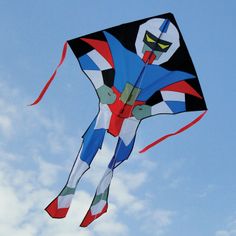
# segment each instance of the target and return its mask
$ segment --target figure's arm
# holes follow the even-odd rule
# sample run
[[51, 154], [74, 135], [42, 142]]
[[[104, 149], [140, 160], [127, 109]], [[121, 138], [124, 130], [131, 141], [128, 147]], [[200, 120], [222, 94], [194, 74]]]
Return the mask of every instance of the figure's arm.
[[137, 119], [140, 120], [148, 117], [152, 115], [151, 112], [152, 114], [152, 107], [148, 105], [144, 104], [145, 105], [138, 105], [135, 107], [134, 108], [132, 112], [133, 116]]
[[197, 100], [202, 98], [202, 96], [191, 86], [185, 81], [181, 81], [179, 82], [178, 82], [163, 88], [161, 90], [157, 91], [148, 98], [144, 105], [138, 106], [136, 106], [133, 110], [133, 115], [138, 119], [143, 119], [150, 116], [160, 114], [175, 114], [190, 110], [187, 108], [188, 99], [186, 99], [186, 96], [191, 97]]
[[109, 48], [108, 43], [104, 41], [102, 41], [91, 39], [81, 39], [93, 47], [93, 49], [80, 57], [78, 59], [80, 63], [81, 67], [84, 72], [88, 77], [93, 84], [99, 97], [101, 103], [106, 104], [110, 104], [114, 102], [116, 97], [111, 88], [114, 82], [114, 67], [113, 62]]
[[177, 92], [169, 91], [161, 91], [159, 97], [163, 99], [161, 100], [156, 103], [153, 103], [156, 101], [152, 101], [150, 100], [145, 103], [147, 104], [136, 106], [133, 110], [133, 114], [136, 118], [140, 120], [141, 119], [147, 118], [147, 117], [159, 114], [170, 114], [179, 113], [185, 111], [186, 111], [185, 100], [185, 95], [186, 94]]
[[99, 97], [101, 103], [104, 104], [110, 104], [114, 103], [115, 99], [116, 99], [116, 95], [115, 94], [112, 90], [111, 88], [104, 84], [104, 85], [100, 86], [102, 87], [97, 88], [97, 93]]
[[151, 113], [152, 115], [163, 114], [174, 114], [186, 111], [185, 94], [185, 93], [178, 92], [174, 91], [160, 91], [162, 99], [162, 101], [152, 106]]

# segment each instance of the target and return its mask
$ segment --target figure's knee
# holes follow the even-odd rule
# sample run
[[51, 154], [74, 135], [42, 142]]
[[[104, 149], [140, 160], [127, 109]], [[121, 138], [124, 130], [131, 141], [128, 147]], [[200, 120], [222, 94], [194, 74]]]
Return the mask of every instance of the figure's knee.
[[124, 160], [128, 159], [128, 158], [130, 155], [132, 151], [134, 144], [135, 139], [132, 139], [132, 140], [128, 145], [124, 143], [124, 141], [120, 138], [116, 148], [115, 155], [116, 157], [117, 155], [117, 160]]
[[128, 159], [132, 151], [134, 144], [134, 139], [130, 142], [131, 143], [127, 145], [121, 140], [123, 139], [119, 139], [118, 144], [117, 144], [115, 153], [110, 163], [109, 164], [109, 168], [113, 168], [118, 166], [119, 165], [124, 161]]
[[98, 150], [99, 149], [101, 149], [104, 138], [105, 130], [100, 129], [98, 130], [93, 130], [93, 134], [92, 132], [91, 135], [84, 137], [82, 147], [80, 158], [82, 160], [86, 162], [90, 165], [92, 161]]

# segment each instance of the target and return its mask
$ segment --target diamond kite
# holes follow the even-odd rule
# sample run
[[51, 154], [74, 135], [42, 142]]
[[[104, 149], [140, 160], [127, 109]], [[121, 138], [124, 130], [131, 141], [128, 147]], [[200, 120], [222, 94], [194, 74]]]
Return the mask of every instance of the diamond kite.
[[80, 226], [84, 228], [107, 211], [109, 190], [114, 170], [124, 161], [128, 159], [134, 146], [137, 129], [142, 120], [155, 115], [166, 114], [175, 114], [194, 111], [205, 111], [187, 125], [172, 133], [166, 135], [153, 142], [140, 151], [142, 153], [169, 137], [182, 132], [197, 123], [205, 114], [207, 109], [196, 72], [182, 36], [174, 17], [171, 13], [161, 15], [148, 18], [124, 24], [96, 32], [67, 41], [64, 46], [60, 63], [36, 100], [30, 105], [35, 105], [40, 101], [53, 80], [66, 55], [67, 47], [69, 45], [77, 59], [82, 70], [94, 86], [99, 100], [99, 110], [96, 116], [84, 134], [82, 144], [69, 176], [67, 183], [60, 193], [45, 209], [52, 218], [62, 218], [66, 216], [79, 181], [84, 173], [88, 170], [98, 150], [102, 148], [104, 137], [106, 133], [119, 138], [112, 158], [98, 186], [90, 208]]

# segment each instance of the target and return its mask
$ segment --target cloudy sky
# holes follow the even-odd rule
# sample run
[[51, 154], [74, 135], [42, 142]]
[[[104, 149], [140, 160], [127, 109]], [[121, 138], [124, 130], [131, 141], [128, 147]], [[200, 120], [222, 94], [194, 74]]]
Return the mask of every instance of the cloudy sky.
[[[236, 157], [236, 133], [234, 103], [235, 99], [236, 77], [234, 72], [236, 51], [234, 43], [236, 35], [235, 20], [236, 1], [191, 0], [167, 1], [154, 0], [84, 1], [75, 0], [27, 1], [0, 0], [0, 163], [0, 235], [31, 236], [79, 236], [98, 236], [102, 235], [127, 236], [134, 235], [141, 236], [236, 236], [236, 230]], [[129, 160], [117, 169], [110, 191], [110, 203], [108, 213], [100, 218], [87, 229], [80, 229], [79, 225], [91, 202], [96, 187], [114, 151], [115, 140], [108, 136], [103, 149], [98, 155], [91, 169], [86, 174], [80, 183], [67, 218], [60, 220], [51, 219], [43, 209], [57, 194], [65, 184], [69, 172], [81, 143], [81, 137], [97, 111], [97, 98], [91, 85], [82, 73], [74, 56], [70, 50], [60, 72], [41, 103], [35, 107], [27, 107], [36, 97], [58, 63], [63, 43], [69, 39], [119, 24], [168, 12], [173, 12], [182, 32], [198, 73], [209, 111], [205, 118], [193, 128], [178, 136], [170, 139], [144, 154], [139, 154], [138, 150], [162, 135], [175, 130], [198, 115], [196, 114], [183, 114], [176, 116], [167, 116], [155, 117], [144, 122], [140, 127], [135, 148]]]

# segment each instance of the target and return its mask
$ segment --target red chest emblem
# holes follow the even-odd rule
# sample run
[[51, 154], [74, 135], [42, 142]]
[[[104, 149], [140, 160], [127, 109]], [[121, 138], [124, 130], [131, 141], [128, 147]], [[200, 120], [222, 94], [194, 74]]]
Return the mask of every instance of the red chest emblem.
[[114, 136], [118, 136], [121, 130], [122, 126], [123, 123], [125, 119], [133, 116], [132, 114], [132, 110], [133, 110], [135, 106], [144, 104], [144, 102], [140, 101], [134, 101], [133, 105], [125, 104], [121, 99], [121, 93], [114, 87], [112, 87], [113, 92], [116, 94], [116, 99], [114, 103], [108, 105], [110, 110], [111, 110], [112, 114], [109, 125], [108, 132]]

